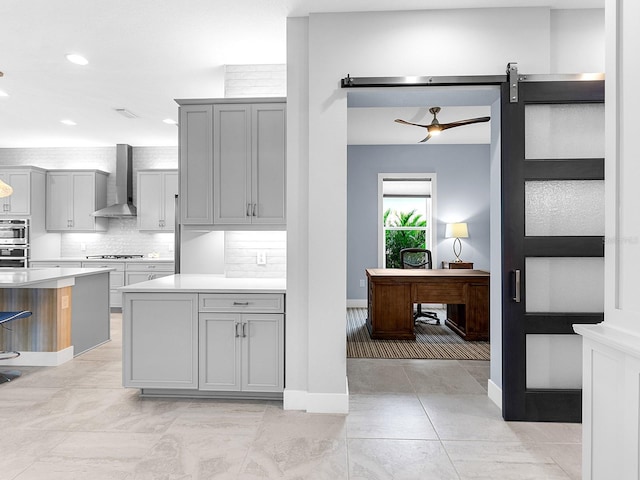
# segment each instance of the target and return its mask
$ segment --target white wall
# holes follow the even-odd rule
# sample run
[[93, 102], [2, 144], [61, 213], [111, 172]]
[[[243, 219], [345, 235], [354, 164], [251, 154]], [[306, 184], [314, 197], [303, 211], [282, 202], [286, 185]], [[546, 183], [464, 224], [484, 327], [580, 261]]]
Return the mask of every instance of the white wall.
[[284, 409], [308, 409], [308, 366], [309, 362], [308, 303], [309, 287], [308, 262], [309, 254], [308, 209], [308, 197], [309, 173], [308, 168], [309, 108], [308, 17], [288, 19], [287, 24], [287, 247], [287, 323], [285, 333], [286, 354], [285, 358], [286, 386], [284, 398]]
[[[296, 342], [296, 352], [287, 351], [287, 365], [308, 361], [307, 379], [296, 375], [295, 390], [297, 399], [302, 389], [309, 394], [306, 407], [315, 411], [344, 411], [348, 408], [345, 349], [346, 205], [346, 92], [339, 87], [339, 80], [349, 74], [353, 76], [442, 75], [504, 74], [508, 61], [517, 61], [522, 72], [551, 73], [551, 13], [547, 8], [516, 8], [373, 13], [311, 14], [307, 26], [298, 19], [289, 19], [288, 46], [288, 72], [303, 72], [308, 61], [308, 84], [304, 75], [288, 78], [288, 97], [289, 121], [305, 119], [308, 111], [308, 149], [305, 149], [306, 133], [302, 127], [288, 127], [289, 147], [297, 150], [288, 159], [290, 168], [302, 182], [308, 181], [308, 192], [289, 183], [288, 204], [292, 209], [308, 201], [308, 215], [303, 219], [301, 214], [289, 217], [288, 228], [298, 241], [304, 241], [304, 234], [308, 231], [308, 252], [302, 246], [293, 250], [290, 235], [288, 263], [309, 267], [288, 270], [288, 285], [303, 285], [299, 290], [289, 290], [287, 300], [288, 324], [307, 325], [287, 337], [288, 342]], [[428, 48], [436, 39], [440, 48]], [[308, 36], [308, 56], [303, 55]], [[492, 324], [501, 320], [492, 316]], [[285, 390], [285, 408], [288, 394]]]

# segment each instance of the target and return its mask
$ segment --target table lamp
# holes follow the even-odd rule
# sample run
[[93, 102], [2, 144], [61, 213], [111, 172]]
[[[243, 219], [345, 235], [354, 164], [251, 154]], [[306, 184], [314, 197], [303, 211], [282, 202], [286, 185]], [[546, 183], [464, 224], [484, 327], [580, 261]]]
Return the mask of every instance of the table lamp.
[[467, 223], [462, 222], [460, 223], [452, 223], [446, 224], [445, 234], [445, 238], [455, 238], [453, 245], [453, 249], [455, 257], [454, 262], [458, 263], [463, 261], [460, 259], [460, 255], [462, 248], [460, 238], [469, 238]]

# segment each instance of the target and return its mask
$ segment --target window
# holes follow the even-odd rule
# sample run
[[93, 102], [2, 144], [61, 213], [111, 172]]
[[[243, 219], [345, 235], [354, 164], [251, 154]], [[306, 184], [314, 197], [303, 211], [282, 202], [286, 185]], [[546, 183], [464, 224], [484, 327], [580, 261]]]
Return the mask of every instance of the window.
[[426, 248], [433, 251], [432, 224], [432, 178], [425, 178], [425, 174], [403, 174], [399, 176], [386, 174], [381, 177], [381, 187], [380, 212], [382, 265], [386, 268], [402, 268], [400, 257], [400, 251], [404, 248]]

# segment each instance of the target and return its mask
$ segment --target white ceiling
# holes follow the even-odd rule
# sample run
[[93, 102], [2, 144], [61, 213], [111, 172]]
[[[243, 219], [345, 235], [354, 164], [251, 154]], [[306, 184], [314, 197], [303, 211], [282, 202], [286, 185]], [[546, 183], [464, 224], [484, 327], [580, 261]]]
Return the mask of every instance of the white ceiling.
[[[128, 143], [135, 146], [177, 145], [177, 127], [161, 122], [166, 118], [177, 119], [177, 106], [172, 99], [223, 97], [224, 64], [286, 63], [286, 17], [319, 12], [405, 10], [431, 8], [462, 8], [530, 6], [560, 8], [604, 8], [604, 0], [449, 0], [442, 2], [419, 0], [182, 0], [1, 0], [0, 6], [0, 69], [5, 74], [0, 80], [0, 90], [9, 95], [0, 97], [0, 147], [81, 146], [101, 146]], [[64, 57], [70, 52], [83, 54], [91, 63], [83, 67], [71, 64]], [[125, 108], [139, 116], [135, 119], [128, 119], [116, 113], [115, 108]], [[73, 119], [78, 125], [69, 127], [59, 122], [64, 119]]]

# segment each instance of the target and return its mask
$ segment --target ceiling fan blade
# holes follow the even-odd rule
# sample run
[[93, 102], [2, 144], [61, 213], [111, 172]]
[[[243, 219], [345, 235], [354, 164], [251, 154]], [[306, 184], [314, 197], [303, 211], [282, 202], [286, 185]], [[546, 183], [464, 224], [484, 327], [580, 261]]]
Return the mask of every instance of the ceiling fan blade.
[[488, 117], [481, 117], [463, 120], [442, 124], [440, 124], [440, 130], [445, 130], [451, 128], [477, 123], [488, 122], [491, 118], [487, 116]]
[[429, 140], [432, 136], [432, 135], [430, 132], [424, 139], [419, 141], [418, 143], [423, 143]]
[[395, 122], [402, 124], [416, 126], [420, 127], [425, 128], [429, 127], [429, 125], [418, 124], [409, 122], [401, 119], [395, 119]]

